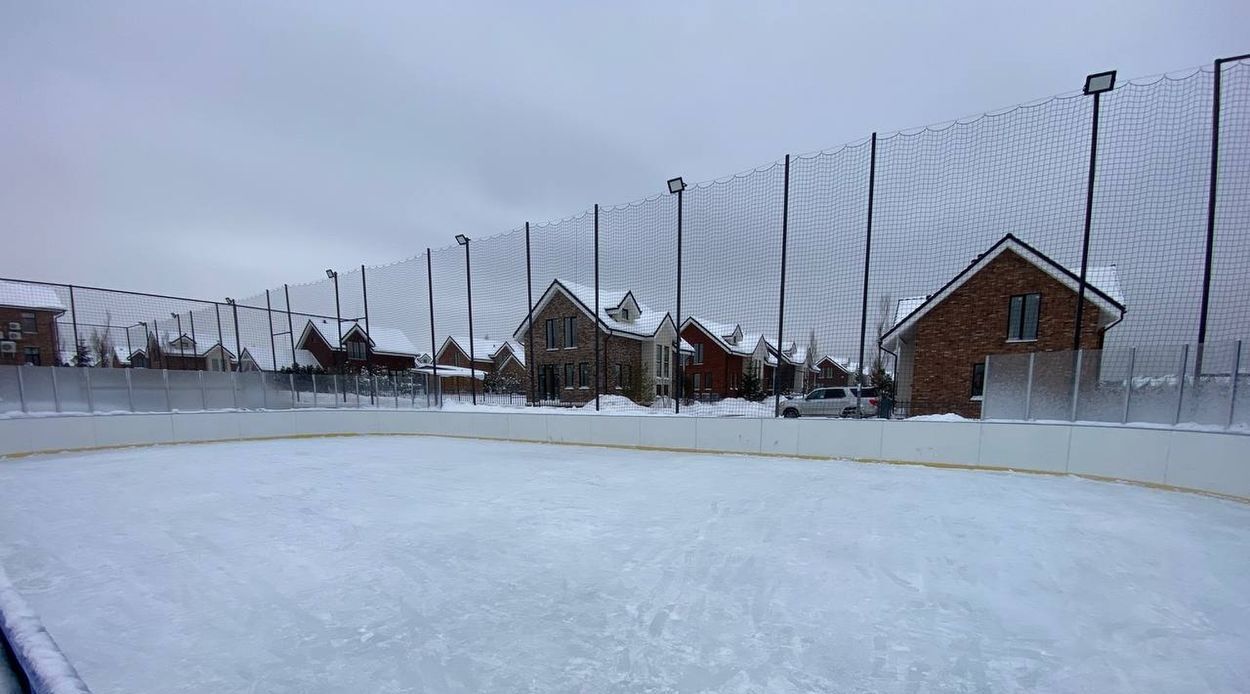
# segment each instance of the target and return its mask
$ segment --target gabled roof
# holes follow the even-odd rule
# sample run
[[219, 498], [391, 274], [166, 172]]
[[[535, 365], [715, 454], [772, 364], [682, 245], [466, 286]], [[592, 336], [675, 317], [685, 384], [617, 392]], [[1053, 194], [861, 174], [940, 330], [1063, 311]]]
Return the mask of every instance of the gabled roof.
[[53, 312], [57, 314], [63, 313], [68, 309], [53, 288], [45, 285], [0, 281], [0, 306], [14, 308]]
[[[754, 354], [761, 341], [766, 341], [762, 334], [744, 333], [739, 324], [728, 324], [715, 322], [704, 318], [691, 316], [684, 321], [682, 327], [683, 332], [687, 327], [693, 327], [707, 335], [724, 351], [741, 356], [750, 356]], [[730, 342], [729, 338], [735, 334], [740, 337], [736, 344]]]
[[[343, 340], [354, 334], [362, 336], [368, 341], [371, 350], [376, 354], [415, 357], [421, 353], [401, 330], [373, 324], [370, 331], [366, 332], [363, 323], [354, 321], [344, 321]], [[333, 331], [325, 319], [317, 321], [309, 318], [297, 342], [297, 350], [304, 347], [306, 339], [314, 333], [333, 350], [340, 351], [344, 348], [338, 342], [337, 330]]]
[[827, 365], [831, 365], [848, 374], [850, 373], [849, 367], [851, 363], [848, 359], [845, 365], [830, 355], [825, 355], [820, 360], [815, 363], [815, 367], [822, 368]]
[[[472, 355], [474, 362], [491, 362], [502, 352], [509, 349], [524, 365], [524, 349], [519, 343], [509, 340], [494, 340], [487, 338], [474, 338]], [[467, 358], [471, 355], [468, 347], [469, 341], [461, 337], [449, 335], [438, 349], [436, 356], [441, 356], [448, 348], [453, 346]]]
[[[599, 290], [598, 294], [599, 304], [598, 324], [607, 334], [643, 339], [653, 338], [666, 322], [676, 330], [671, 314], [654, 310], [637, 301], [631, 292]], [[533, 313], [539, 314], [557, 293], [564, 295], [587, 316], [594, 318], [595, 289], [556, 278], [549, 286], [534, 306]], [[637, 308], [640, 315], [628, 321], [618, 320], [613, 314], [628, 299]], [[513, 333], [513, 339], [521, 340], [527, 329], [529, 317], [527, 316]]]
[[[883, 345], [891, 343], [914, 326], [920, 319], [952, 294], [977, 273], [1005, 252], [1012, 252], [1074, 292], [1079, 290], [1079, 276], [1013, 235], [1008, 233], [934, 294], [924, 297], [912, 297], [898, 300], [894, 325], [880, 338]], [[1086, 298], [1097, 306], [1103, 314], [1103, 324], [1108, 325], [1118, 321], [1125, 312], [1124, 299], [1119, 285], [1116, 267], [1112, 266], [1088, 268], [1086, 275]]]

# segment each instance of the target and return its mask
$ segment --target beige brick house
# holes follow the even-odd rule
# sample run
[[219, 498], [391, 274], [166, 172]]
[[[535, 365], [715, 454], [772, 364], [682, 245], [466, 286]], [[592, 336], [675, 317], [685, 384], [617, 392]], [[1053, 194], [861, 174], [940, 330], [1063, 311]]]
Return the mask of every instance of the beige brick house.
[[[534, 344], [529, 356], [536, 377], [535, 390], [537, 400], [580, 404], [593, 400], [595, 393], [595, 345], [598, 340], [603, 367], [600, 384], [600, 393], [623, 395], [644, 403], [671, 398], [679, 354], [692, 355], [693, 349], [689, 344], [679, 344], [676, 327], [670, 314], [652, 309], [639, 302], [631, 291], [599, 291], [599, 316], [594, 313], [595, 289], [558, 279], [550, 284], [533, 308]], [[513, 334], [513, 340], [522, 345], [529, 345], [529, 320], [527, 316]]]
[[[968, 417], [980, 417], [987, 355], [1063, 350], [1072, 349], [1079, 276], [1008, 233], [934, 294], [899, 300], [893, 326], [881, 338], [881, 348], [896, 356], [897, 399], [909, 415], [953, 412]], [[1082, 349], [1101, 349], [1106, 331], [1122, 320], [1125, 310], [1115, 266], [1089, 269], [1080, 342]]]

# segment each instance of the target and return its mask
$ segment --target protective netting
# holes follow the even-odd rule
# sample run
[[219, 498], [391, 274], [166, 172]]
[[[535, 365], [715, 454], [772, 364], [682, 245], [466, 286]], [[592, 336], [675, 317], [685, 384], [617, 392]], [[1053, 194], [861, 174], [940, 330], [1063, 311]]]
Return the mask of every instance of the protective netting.
[[[884, 392], [847, 390], [857, 384], [898, 390], [898, 413], [964, 410], [984, 384], [983, 355], [959, 352], [965, 321], [957, 318], [942, 351], [961, 385], [922, 397], [911, 387], [920, 361], [903, 368], [907, 339], [888, 339], [890, 331], [1010, 234], [1049, 263], [1069, 286], [1081, 267], [1094, 103], [1090, 95], [1068, 94], [966, 119], [866, 138], [835, 149], [782, 158], [747, 172], [621, 205], [589, 206], [572, 217], [483, 237], [447, 245], [386, 266], [331, 268], [338, 274], [226, 303], [74, 287], [27, 284], [55, 300], [55, 347], [40, 346], [36, 324], [0, 361], [215, 370], [296, 371], [299, 375], [416, 373], [432, 385], [426, 364], [438, 362], [444, 397], [495, 405], [586, 405], [599, 397], [601, 407], [716, 415], [773, 415], [778, 396], [800, 397], [822, 386], [871, 415]], [[1123, 305], [1123, 317], [1106, 321], [1107, 306], [1091, 308], [1105, 333], [1081, 347], [1110, 355], [1138, 346], [1180, 346], [1198, 341], [1209, 227], [1213, 220], [1207, 342], [1234, 344], [1250, 327], [1245, 269], [1250, 259], [1250, 63], [1231, 60], [1221, 71], [1218, 192], [1211, 218], [1213, 68], [1121, 84], [1101, 98], [1087, 274], [1089, 286]], [[969, 325], [991, 323], [1008, 332], [1006, 302], [973, 312]], [[384, 386], [395, 401], [415, 389], [377, 376], [366, 381], [371, 401]], [[1076, 292], [1043, 299], [1043, 322], [1076, 305]], [[598, 341], [579, 332], [592, 324], [596, 298], [607, 332]], [[550, 290], [566, 298], [536, 306], [531, 346], [529, 312]], [[364, 349], [352, 345], [353, 327], [371, 339]], [[1070, 349], [1067, 343], [1038, 341], [1035, 350]], [[319, 338], [334, 352], [327, 357], [312, 347]], [[1195, 347], [1192, 370], [1208, 368]]]

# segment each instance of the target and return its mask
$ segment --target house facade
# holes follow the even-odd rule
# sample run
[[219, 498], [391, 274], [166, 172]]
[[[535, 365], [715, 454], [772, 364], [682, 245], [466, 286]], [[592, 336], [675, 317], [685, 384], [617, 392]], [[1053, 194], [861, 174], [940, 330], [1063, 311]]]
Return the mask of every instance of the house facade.
[[[933, 295], [899, 301], [893, 326], [882, 337], [881, 348], [896, 356], [897, 401], [912, 415], [953, 412], [968, 417], [980, 417], [985, 378], [985, 360], [988, 355], [1071, 350], [1076, 326], [1077, 275], [1013, 236], [1006, 235]], [[1087, 285], [1080, 337], [1081, 349], [1102, 349], [1105, 332], [1121, 320], [1126, 310], [1114, 266], [1087, 271]]]
[[[599, 313], [594, 311], [596, 297], [594, 289], [557, 279], [550, 284], [533, 309], [534, 347], [529, 355], [536, 378], [533, 390], [535, 399], [582, 405], [594, 399], [596, 391], [596, 343], [603, 367], [599, 377], [599, 393], [623, 395], [641, 404], [667, 400], [673, 396], [673, 381], [680, 355], [693, 353], [693, 347], [680, 343], [670, 314], [654, 310], [642, 304], [628, 291], [600, 291], [598, 295]], [[529, 317], [513, 333], [513, 340], [519, 343], [528, 339]]]
[[56, 366], [60, 349], [57, 320], [67, 309], [54, 290], [48, 286], [6, 282], [0, 282], [0, 364], [15, 365], [27, 364], [47, 366]]
[[440, 366], [452, 367], [454, 375], [440, 375], [443, 392], [471, 393], [470, 374], [475, 372], [478, 381], [476, 388], [478, 392], [485, 392], [488, 387], [496, 392], [523, 393], [528, 391], [529, 375], [526, 365], [526, 354], [522, 344], [513, 340], [493, 340], [489, 338], [474, 339], [471, 352], [468, 348], [469, 342], [465, 337], [447, 336], [435, 354], [435, 363]]
[[[688, 397], [703, 400], [742, 397], [743, 376], [750, 372], [762, 379], [768, 357], [768, 349], [762, 335], [744, 332], [739, 324], [726, 324], [700, 317], [688, 317], [682, 324], [681, 338], [691, 346], [691, 354], [683, 366], [685, 390]], [[759, 385], [760, 392], [768, 390], [770, 385], [761, 381]]]
[[344, 322], [341, 341], [338, 335], [338, 329], [326, 319], [310, 319], [306, 323], [296, 343], [297, 363], [301, 350], [307, 352], [319, 367], [331, 372], [344, 371], [359, 371], [370, 366], [388, 371], [404, 371], [414, 368], [420, 353], [402, 331], [382, 326], [373, 326], [369, 332], [361, 322]]
[[829, 355], [825, 355], [814, 364], [815, 371], [813, 375], [813, 387], [831, 387], [846, 386], [850, 384], [851, 374], [848, 368], [849, 364], [845, 365]]

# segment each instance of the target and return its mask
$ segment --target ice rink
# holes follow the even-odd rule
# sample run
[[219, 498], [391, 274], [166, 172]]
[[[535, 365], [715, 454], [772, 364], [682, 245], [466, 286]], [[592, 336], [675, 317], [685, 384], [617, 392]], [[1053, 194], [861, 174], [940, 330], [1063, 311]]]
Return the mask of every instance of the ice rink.
[[1095, 692], [1235, 692], [1250, 687], [1250, 505], [1202, 496], [1071, 478], [888, 465], [652, 452], [411, 437], [355, 437], [160, 447], [0, 461], [0, 562], [94, 692]]

